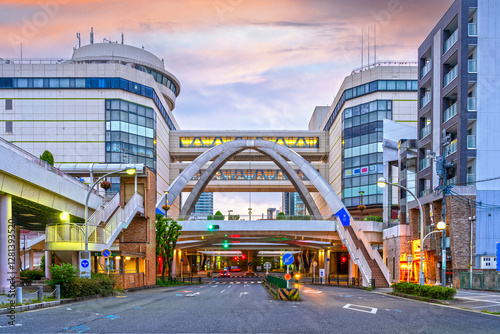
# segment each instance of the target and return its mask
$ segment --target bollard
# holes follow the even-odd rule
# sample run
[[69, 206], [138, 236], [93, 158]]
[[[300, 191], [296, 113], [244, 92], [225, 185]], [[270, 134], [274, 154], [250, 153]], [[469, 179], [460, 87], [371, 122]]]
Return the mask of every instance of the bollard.
[[16, 287], [16, 304], [22, 304], [23, 297], [22, 296], [22, 287], [18, 287], [17, 289]]
[[55, 289], [54, 293], [56, 300], [60, 300], [60, 285], [55, 285]]
[[42, 302], [43, 300], [43, 287], [41, 286], [38, 287], [37, 296], [39, 301]]
[[371, 286], [374, 291], [375, 287], [375, 279], [372, 278], [370, 281], [371, 281]]
[[198, 277], [199, 284], [200, 283], [202, 282], [201, 277]]

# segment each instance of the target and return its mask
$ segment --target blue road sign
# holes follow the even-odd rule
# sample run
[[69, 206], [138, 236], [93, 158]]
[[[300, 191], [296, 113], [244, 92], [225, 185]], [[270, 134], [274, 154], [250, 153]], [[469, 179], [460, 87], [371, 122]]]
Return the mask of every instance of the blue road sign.
[[108, 249], [104, 249], [102, 252], [102, 256], [106, 258], [110, 257], [111, 255], [111, 251]]
[[251, 267], [252, 266], [252, 262], [249, 262], [248, 265], [249, 266]]
[[81, 265], [83, 268], [87, 268], [89, 265], [89, 261], [87, 260], [83, 260], [81, 261]]
[[294, 258], [292, 254], [288, 253], [287, 253], [282, 256], [283, 263], [286, 265], [290, 265], [293, 264], [294, 260]]
[[341, 208], [336, 214], [335, 212], [335, 216], [339, 218], [342, 223], [343, 226], [349, 226], [350, 224], [350, 218], [345, 208]]

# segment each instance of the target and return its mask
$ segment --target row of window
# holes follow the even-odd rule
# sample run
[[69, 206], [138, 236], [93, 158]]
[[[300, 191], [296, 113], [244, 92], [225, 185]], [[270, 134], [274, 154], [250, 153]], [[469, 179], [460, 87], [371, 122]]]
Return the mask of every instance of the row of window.
[[319, 137], [268, 137], [236, 136], [234, 137], [180, 137], [180, 147], [212, 147], [231, 141], [241, 139], [248, 140], [246, 139], [253, 140], [260, 139], [270, 141], [288, 147], [302, 147], [315, 148], [319, 147]]
[[[360, 192], [361, 190], [364, 194], [363, 195], [365, 200], [365, 196], [374, 195], [383, 195], [383, 189], [374, 184], [371, 185], [363, 186], [348, 188], [344, 188], [343, 193], [343, 198], [359, 197], [360, 196]], [[364, 204], [369, 204], [365, 202], [364, 200]]]
[[344, 149], [344, 159], [348, 158], [357, 157], [361, 155], [376, 153], [382, 153], [383, 151], [383, 147], [382, 142], [377, 142], [369, 144], [354, 147], [346, 149]]
[[350, 89], [345, 90], [339, 100], [335, 107], [333, 112], [323, 130], [328, 131], [332, 125], [336, 117], [337, 116], [346, 100], [347, 100], [368, 94], [378, 91], [418, 91], [418, 80], [377, 80], [366, 84], [354, 87]]
[[366, 134], [373, 133], [378, 131], [382, 132], [383, 130], [383, 121], [374, 121], [376, 122], [371, 122], [369, 123], [351, 127], [352, 128], [345, 129], [343, 134], [344, 138], [350, 138], [360, 136]]
[[147, 67], [147, 72], [152, 75], [155, 81], [170, 89], [177, 97], [177, 87], [171, 79], [161, 73], [155, 71], [148, 68]]
[[[363, 204], [366, 205], [374, 205], [379, 204], [379, 205], [383, 204], [383, 195], [370, 195], [368, 196], [363, 196]], [[347, 198], [343, 200], [345, 206], [349, 208], [350, 207], [357, 207], [360, 203], [360, 197], [354, 197], [352, 198]]]
[[[105, 101], [106, 111], [116, 111], [116, 110], [124, 112], [129, 112], [135, 114], [139, 116], [150, 118], [154, 120], [155, 118], [155, 113], [152, 108], [122, 100], [114, 99], [109, 99]], [[115, 118], [111, 117], [111, 118], [106, 117], [106, 119], [111, 120], [120, 120], [119, 118]]]
[[354, 168], [344, 169], [344, 179], [353, 177], [362, 176], [369, 176], [369, 174], [383, 173], [383, 164], [376, 164], [372, 165], [368, 165], [360, 167]]
[[154, 101], [171, 130], [175, 130], [175, 127], [167, 112], [167, 109], [164, 107], [155, 91], [150, 87], [120, 78], [0, 78], [0, 88], [31, 88], [38, 89], [38, 88], [49, 89], [119, 89], [127, 91], [150, 98]]
[[369, 113], [375, 111], [381, 111], [392, 110], [392, 100], [376, 100], [370, 102], [348, 108], [345, 109], [343, 115], [345, 120], [354, 117]]
[[106, 131], [119, 131], [140, 136], [144, 136], [148, 138], [155, 138], [155, 132], [153, 128], [147, 128], [147, 127], [134, 124], [126, 122], [118, 121], [106, 121]]
[[[154, 171], [156, 170], [156, 160], [153, 158], [147, 158], [144, 156], [140, 156], [127, 153], [115, 153], [107, 152], [105, 155], [106, 163], [122, 163], [128, 164], [126, 163], [135, 164], [144, 164], [150, 168]], [[119, 191], [119, 177], [117, 182], [112, 181], [112, 186], [111, 190], [116, 189]], [[117, 184], [117, 188], [114, 188], [115, 183]]]
[[369, 144], [383, 141], [383, 132], [375, 132], [373, 133], [367, 134], [360, 136], [349, 138], [344, 139], [344, 149], [355, 147], [357, 146]]
[[[217, 171], [211, 180], [288, 180], [288, 177], [280, 170], [247, 170], [237, 169], [235, 170], [227, 169]], [[200, 170], [193, 176], [192, 180], [199, 180], [204, 173], [204, 170]], [[295, 170], [300, 179], [304, 180], [308, 180], [308, 179], [301, 170]]]
[[367, 154], [359, 156], [356, 156], [352, 158], [345, 158], [344, 161], [344, 169], [347, 168], [357, 167], [363, 165], [381, 163], [383, 163], [383, 153], [370, 153], [372, 154]]
[[367, 114], [346, 119], [345, 120], [343, 124], [344, 129], [364, 124], [371, 122], [377, 121], [377, 120], [381, 121], [384, 119], [392, 119], [392, 111], [375, 111]]

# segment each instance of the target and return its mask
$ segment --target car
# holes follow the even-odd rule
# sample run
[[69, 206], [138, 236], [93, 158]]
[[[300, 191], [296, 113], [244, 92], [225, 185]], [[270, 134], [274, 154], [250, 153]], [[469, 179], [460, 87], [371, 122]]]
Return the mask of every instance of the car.
[[231, 266], [230, 271], [233, 272], [240, 272], [241, 270], [241, 268], [237, 266]]
[[230, 277], [230, 272], [227, 270], [220, 270], [220, 276], [223, 277]]

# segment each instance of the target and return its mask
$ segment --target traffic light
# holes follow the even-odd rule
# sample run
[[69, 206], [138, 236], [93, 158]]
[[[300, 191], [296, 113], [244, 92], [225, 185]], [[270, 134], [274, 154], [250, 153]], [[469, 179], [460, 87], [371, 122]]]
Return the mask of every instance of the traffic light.
[[342, 256], [341, 259], [341, 263], [346, 263], [347, 261], [347, 257], [346, 256]]
[[243, 253], [241, 257], [243, 261], [244, 260], [246, 259], [246, 255], [244, 254]]
[[215, 225], [212, 224], [208, 225], [208, 230], [210, 231], [214, 231], [219, 229], [219, 225]]
[[236, 261], [238, 261], [238, 256], [234, 256], [233, 260]]
[[225, 248], [225, 249], [229, 248], [229, 245], [227, 241], [228, 240], [224, 241], [223, 248]]

